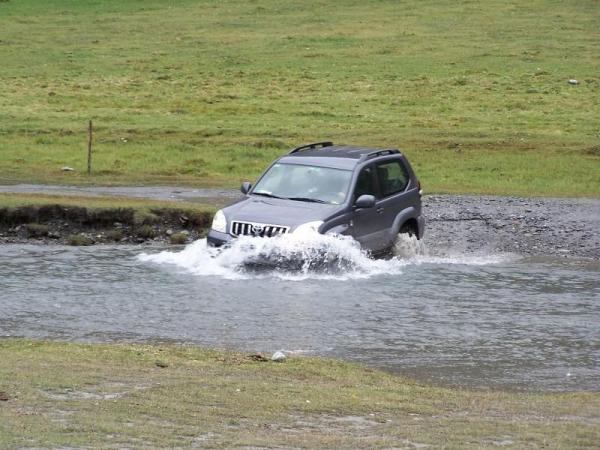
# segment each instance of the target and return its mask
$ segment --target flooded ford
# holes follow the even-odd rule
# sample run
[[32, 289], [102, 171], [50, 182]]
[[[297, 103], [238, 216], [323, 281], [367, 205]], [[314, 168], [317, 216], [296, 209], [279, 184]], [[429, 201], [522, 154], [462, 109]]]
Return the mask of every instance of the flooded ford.
[[292, 234], [270, 239], [242, 237], [225, 249], [208, 248], [204, 239], [184, 247], [124, 246], [71, 247], [55, 245], [8, 244], [0, 247], [0, 335], [96, 342], [167, 341], [264, 352], [282, 350], [291, 354], [331, 356], [367, 364], [436, 384], [479, 388], [542, 391], [597, 390], [600, 383], [600, 264], [592, 259], [523, 256], [513, 253], [439, 251], [403, 237], [396, 245], [395, 257], [372, 260], [350, 239], [319, 235], [297, 237]]

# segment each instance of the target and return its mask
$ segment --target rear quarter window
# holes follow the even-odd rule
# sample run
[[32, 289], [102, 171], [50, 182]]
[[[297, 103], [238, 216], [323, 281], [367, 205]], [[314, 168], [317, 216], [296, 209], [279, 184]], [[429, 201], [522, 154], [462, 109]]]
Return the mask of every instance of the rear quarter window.
[[402, 191], [406, 188], [409, 178], [407, 171], [401, 161], [391, 161], [377, 164], [377, 174], [379, 181], [380, 189], [383, 197], [386, 197]]

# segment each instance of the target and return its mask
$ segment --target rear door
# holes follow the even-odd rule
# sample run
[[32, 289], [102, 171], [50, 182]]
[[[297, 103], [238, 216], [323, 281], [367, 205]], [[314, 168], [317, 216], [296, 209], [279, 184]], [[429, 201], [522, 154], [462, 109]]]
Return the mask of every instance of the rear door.
[[379, 223], [382, 228], [382, 236], [381, 248], [385, 248], [393, 243], [396, 234], [392, 228], [395, 219], [400, 212], [413, 204], [411, 197], [405, 192], [410, 180], [409, 173], [401, 159], [397, 159], [385, 160], [375, 163], [375, 170], [380, 196], [376, 206], [376, 210], [380, 219]]

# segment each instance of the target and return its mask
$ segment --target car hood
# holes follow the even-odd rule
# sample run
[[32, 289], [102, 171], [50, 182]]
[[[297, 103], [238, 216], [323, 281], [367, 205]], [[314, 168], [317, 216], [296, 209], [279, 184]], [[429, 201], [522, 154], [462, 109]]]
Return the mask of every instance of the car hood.
[[325, 220], [341, 208], [341, 205], [335, 205], [279, 199], [248, 197], [238, 202], [223, 209], [228, 222], [235, 221], [240, 221], [287, 226], [294, 227], [307, 222], [321, 220]]

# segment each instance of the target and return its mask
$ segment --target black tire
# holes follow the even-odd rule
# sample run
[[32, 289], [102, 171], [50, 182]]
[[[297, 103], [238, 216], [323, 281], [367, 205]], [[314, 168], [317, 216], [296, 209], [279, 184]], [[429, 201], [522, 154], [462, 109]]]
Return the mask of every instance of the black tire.
[[408, 234], [409, 237], [412, 237], [417, 236], [417, 231], [416, 231], [414, 226], [410, 223], [404, 223], [400, 229], [399, 234]]

